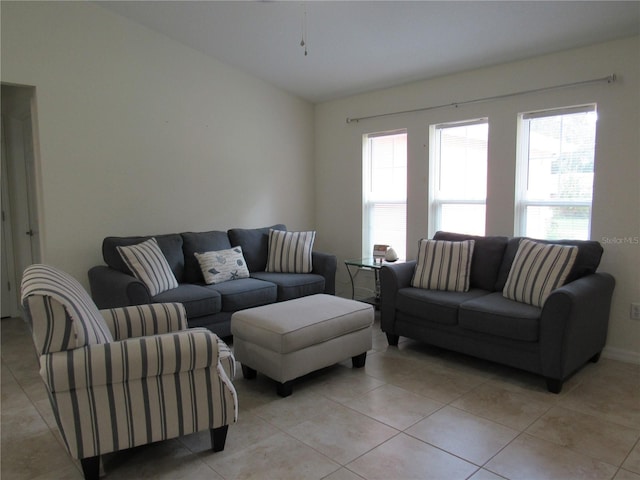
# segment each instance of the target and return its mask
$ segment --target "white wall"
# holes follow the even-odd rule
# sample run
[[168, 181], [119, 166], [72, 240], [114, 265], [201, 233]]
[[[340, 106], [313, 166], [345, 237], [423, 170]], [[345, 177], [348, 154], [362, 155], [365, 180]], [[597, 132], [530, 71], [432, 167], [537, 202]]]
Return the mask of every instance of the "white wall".
[[43, 261], [65, 269], [87, 285], [87, 268], [102, 262], [101, 241], [107, 235], [137, 235], [263, 226], [281, 222], [293, 229], [314, 228], [313, 134], [313, 106], [255, 78], [251, 77], [89, 2], [2, 2], [2, 82], [35, 86], [39, 135], [40, 202], [42, 215]]
[[[640, 149], [640, 77], [640, 37], [623, 40], [439, 78], [316, 105], [316, 225], [326, 239], [325, 250], [335, 252], [341, 260], [360, 257], [362, 215], [361, 154], [362, 134], [404, 128], [408, 129], [408, 252], [415, 257], [418, 239], [427, 236], [428, 208], [428, 128], [431, 124], [484, 117], [489, 117], [489, 166], [486, 233], [490, 234], [513, 235], [516, 140], [516, 119], [519, 112], [596, 102], [599, 114], [591, 239], [602, 241], [605, 250], [600, 269], [612, 273], [617, 281], [613, 302], [606, 355], [640, 362], [640, 322], [629, 319], [630, 302], [640, 302]], [[391, 116], [347, 124], [346, 117], [357, 117], [445, 104], [603, 77], [613, 72], [619, 77], [614, 84], [599, 84], [515, 97], [478, 104]], [[351, 293], [346, 270], [340, 267], [337, 284], [342, 294]]]

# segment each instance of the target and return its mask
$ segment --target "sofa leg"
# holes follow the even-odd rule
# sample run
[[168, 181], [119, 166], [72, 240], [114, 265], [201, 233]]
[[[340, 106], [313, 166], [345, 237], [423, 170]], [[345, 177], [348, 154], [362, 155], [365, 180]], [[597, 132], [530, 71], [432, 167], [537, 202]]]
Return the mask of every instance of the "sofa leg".
[[388, 333], [386, 333], [388, 344], [391, 346], [397, 346], [398, 344], [399, 339], [399, 335], [392, 334]]
[[601, 352], [599, 352], [597, 353], [591, 357], [589, 361], [593, 363], [597, 363], [599, 361], [601, 354]]
[[219, 452], [224, 450], [228, 428], [228, 425], [224, 425], [224, 426], [212, 429], [210, 429], [212, 449], [215, 452]]
[[291, 395], [292, 393], [292, 381], [288, 381], [283, 383], [278, 383], [277, 388], [277, 394], [281, 397], [287, 397]]
[[257, 371], [243, 364], [240, 366], [242, 367], [243, 377], [246, 379], [252, 379], [256, 378], [257, 374]]
[[100, 460], [100, 456], [95, 456], [86, 458], [80, 460], [85, 480], [99, 480]]
[[546, 378], [546, 380], [547, 388], [549, 392], [557, 394], [561, 392], [563, 385], [563, 380], [558, 379]]
[[367, 352], [362, 353], [362, 354], [352, 357], [352, 364], [353, 368], [361, 368], [365, 366], [366, 360]]

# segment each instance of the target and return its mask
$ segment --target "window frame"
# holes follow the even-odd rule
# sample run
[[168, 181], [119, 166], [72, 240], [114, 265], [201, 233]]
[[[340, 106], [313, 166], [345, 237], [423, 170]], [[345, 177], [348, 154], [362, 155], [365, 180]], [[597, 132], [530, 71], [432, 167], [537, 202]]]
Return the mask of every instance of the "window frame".
[[[591, 236], [591, 227], [593, 207], [593, 194], [591, 201], [571, 200], [560, 200], [529, 199], [527, 195], [529, 179], [529, 137], [530, 129], [526, 127], [528, 120], [581, 113], [595, 112], [597, 116], [597, 103], [553, 108], [519, 113], [517, 121], [517, 144], [514, 213], [514, 236], [526, 236], [527, 226], [527, 208], [532, 207], [589, 207], [589, 221], [587, 235], [588, 240]], [[593, 180], [595, 184], [595, 148], [597, 141], [597, 126], [594, 141], [594, 155]]]
[[460, 121], [446, 122], [430, 125], [429, 130], [429, 167], [428, 222], [428, 230], [430, 238], [441, 228], [442, 222], [442, 209], [443, 205], [485, 205], [485, 232], [486, 230], [486, 213], [487, 193], [485, 189], [485, 199], [473, 199], [449, 198], [438, 195], [439, 191], [439, 180], [441, 172], [441, 142], [440, 137], [444, 128], [454, 128], [484, 124], [487, 124], [487, 176], [488, 174], [488, 138], [489, 120], [488, 116]]
[[[368, 196], [372, 179], [372, 171], [371, 140], [376, 138], [393, 136], [398, 135], [405, 135], [407, 139], [407, 148], [408, 146], [408, 130], [405, 128], [386, 131], [367, 133], [363, 134], [362, 139], [362, 150], [363, 154], [362, 171], [362, 236], [361, 253], [363, 258], [372, 257], [372, 246], [370, 222], [372, 209], [370, 205], [374, 203], [382, 203], [389, 204], [404, 205], [405, 209], [405, 244], [401, 246], [395, 245], [390, 245], [401, 252], [406, 249], [407, 237], [407, 224], [408, 192], [405, 193], [404, 201], [392, 200], [381, 202], [371, 202]], [[407, 153], [407, 177], [408, 175], [408, 151]], [[404, 179], [408, 189], [408, 177]]]

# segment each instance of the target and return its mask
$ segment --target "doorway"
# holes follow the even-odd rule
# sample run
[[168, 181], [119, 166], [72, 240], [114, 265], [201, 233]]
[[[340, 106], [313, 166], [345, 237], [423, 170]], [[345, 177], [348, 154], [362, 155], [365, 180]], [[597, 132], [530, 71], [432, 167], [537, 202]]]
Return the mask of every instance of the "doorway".
[[1, 275], [1, 318], [21, 316], [20, 297], [20, 284], [23, 270], [29, 265], [40, 262], [41, 256], [39, 219], [37, 206], [35, 157], [36, 157], [35, 91], [34, 87], [7, 85], [1, 84], [1, 120], [0, 124], [1, 142], [1, 241], [2, 270]]

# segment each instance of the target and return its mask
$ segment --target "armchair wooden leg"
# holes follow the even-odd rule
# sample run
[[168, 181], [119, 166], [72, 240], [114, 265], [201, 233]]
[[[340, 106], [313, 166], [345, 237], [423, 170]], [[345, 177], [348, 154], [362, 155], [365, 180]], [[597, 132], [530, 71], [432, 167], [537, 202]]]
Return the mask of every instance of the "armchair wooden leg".
[[397, 346], [398, 344], [399, 339], [399, 335], [392, 334], [388, 333], [386, 333], [388, 344], [391, 346]]
[[547, 388], [550, 393], [554, 393], [557, 394], [561, 392], [563, 385], [563, 380], [558, 379], [546, 378], [546, 380]]
[[216, 428], [210, 430], [212, 448], [214, 452], [218, 452], [224, 450], [228, 428], [228, 425]]
[[100, 460], [100, 456], [95, 456], [86, 458], [80, 460], [85, 480], [99, 480]]

